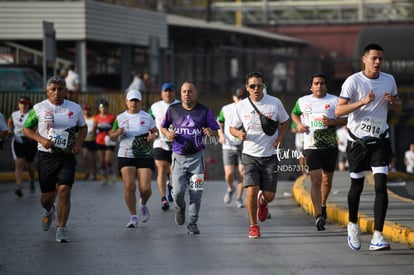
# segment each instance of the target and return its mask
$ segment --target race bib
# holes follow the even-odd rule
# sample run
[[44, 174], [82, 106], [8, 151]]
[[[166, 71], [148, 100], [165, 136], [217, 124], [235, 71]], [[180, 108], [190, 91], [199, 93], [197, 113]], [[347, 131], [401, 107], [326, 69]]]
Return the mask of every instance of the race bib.
[[194, 174], [190, 179], [190, 189], [196, 191], [202, 191], [204, 188], [204, 174]]
[[358, 127], [356, 132], [356, 136], [359, 137], [369, 136], [378, 138], [380, 135], [381, 127], [383, 123], [383, 120], [378, 118], [372, 117], [364, 117], [360, 123]]
[[54, 143], [54, 147], [60, 148], [62, 149], [66, 149], [68, 144], [69, 137], [69, 133], [68, 132], [64, 130], [60, 130], [52, 128], [50, 128], [48, 135], [48, 139], [52, 141]]
[[316, 130], [321, 129], [326, 129], [327, 127], [327, 125], [324, 125], [322, 119], [327, 115], [323, 113], [315, 113], [309, 115], [309, 121], [310, 125], [309, 125], [312, 129]]

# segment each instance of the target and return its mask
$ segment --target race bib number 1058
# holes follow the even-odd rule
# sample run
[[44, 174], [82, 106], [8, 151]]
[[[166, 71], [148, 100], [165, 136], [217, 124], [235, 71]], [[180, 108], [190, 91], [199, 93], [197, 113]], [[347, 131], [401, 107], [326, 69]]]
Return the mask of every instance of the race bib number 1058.
[[328, 126], [323, 124], [323, 119], [326, 115], [327, 114], [319, 113], [314, 113], [316, 114], [311, 114], [309, 115], [309, 119], [310, 127], [315, 130], [322, 129], [326, 129], [327, 127]]

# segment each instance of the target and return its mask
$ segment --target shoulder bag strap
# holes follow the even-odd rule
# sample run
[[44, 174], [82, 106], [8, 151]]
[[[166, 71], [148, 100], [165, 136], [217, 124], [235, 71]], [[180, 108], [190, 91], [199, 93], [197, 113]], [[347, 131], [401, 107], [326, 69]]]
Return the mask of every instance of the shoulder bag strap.
[[248, 99], [255, 110], [259, 115], [263, 115], [261, 113], [252, 101], [249, 95]]

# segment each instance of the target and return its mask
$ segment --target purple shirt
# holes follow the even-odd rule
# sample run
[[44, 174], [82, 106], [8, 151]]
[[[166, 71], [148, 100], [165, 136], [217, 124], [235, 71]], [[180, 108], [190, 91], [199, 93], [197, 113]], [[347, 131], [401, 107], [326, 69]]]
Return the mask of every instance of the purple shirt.
[[203, 132], [203, 128], [210, 128], [217, 131], [219, 127], [213, 114], [209, 108], [199, 103], [198, 102], [192, 110], [185, 110], [180, 102], [176, 104], [170, 105], [166, 112], [163, 122], [161, 123], [161, 127], [168, 128], [172, 125], [176, 136], [172, 143], [172, 148], [173, 152], [182, 155], [193, 154], [204, 149], [205, 147], [203, 140], [204, 133]]

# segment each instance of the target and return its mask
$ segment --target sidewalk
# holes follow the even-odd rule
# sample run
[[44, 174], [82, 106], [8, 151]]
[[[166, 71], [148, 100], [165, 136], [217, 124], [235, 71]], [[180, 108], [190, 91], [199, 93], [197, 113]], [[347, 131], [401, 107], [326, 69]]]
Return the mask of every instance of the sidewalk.
[[[414, 200], [401, 197], [396, 194], [389, 191], [389, 203], [383, 233], [384, 237], [388, 240], [414, 246]], [[348, 225], [348, 216], [347, 197], [350, 181], [348, 172], [335, 172], [333, 182], [331, 193], [328, 199], [327, 210], [328, 222]], [[361, 232], [373, 232], [374, 219], [373, 218], [373, 206], [375, 194], [372, 174], [368, 174], [365, 181], [364, 188], [361, 197], [359, 212], [359, 224]], [[293, 185], [293, 196], [296, 201], [303, 209], [308, 214], [314, 216], [314, 212], [312, 202], [310, 196], [310, 178], [307, 176], [300, 176]], [[396, 173], [390, 173], [389, 177], [389, 181], [395, 178], [403, 178], [404, 174]]]

